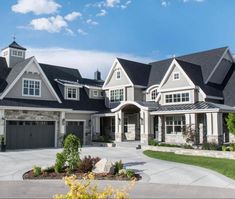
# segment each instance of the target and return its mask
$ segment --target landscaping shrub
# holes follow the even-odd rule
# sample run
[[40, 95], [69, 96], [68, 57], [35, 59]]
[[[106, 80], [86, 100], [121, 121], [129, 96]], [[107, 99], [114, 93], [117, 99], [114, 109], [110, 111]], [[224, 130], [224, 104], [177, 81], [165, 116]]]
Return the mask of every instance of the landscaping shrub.
[[41, 167], [35, 166], [33, 168], [33, 173], [36, 178], [38, 176], [41, 175], [42, 171]]
[[230, 146], [223, 145], [222, 147], [222, 151], [230, 151]]
[[56, 156], [56, 160], [55, 167], [54, 168], [55, 172], [59, 173], [62, 172], [64, 166], [66, 161], [65, 157], [63, 152], [61, 153], [57, 153]]
[[120, 161], [116, 161], [114, 165], [114, 173], [116, 174], [120, 173], [118, 172], [123, 169], [123, 164], [121, 160]]
[[155, 146], [159, 145], [158, 144], [158, 143], [155, 139], [151, 139], [148, 141], [148, 145]]
[[85, 173], [91, 172], [97, 162], [101, 160], [100, 159], [99, 157], [92, 158], [91, 156], [85, 156], [83, 160], [80, 163], [78, 168], [80, 172]]
[[235, 143], [231, 143], [229, 147], [230, 151], [235, 151]]
[[71, 172], [77, 168], [80, 161], [80, 150], [79, 152], [80, 145], [80, 141], [78, 137], [72, 134], [69, 134], [65, 139], [64, 144], [64, 148], [63, 152], [62, 152], [66, 160], [67, 166], [68, 164], [68, 171]]
[[52, 167], [48, 167], [42, 170], [43, 172], [47, 172], [50, 173], [55, 171], [55, 170], [54, 166], [50, 166]]
[[182, 148], [180, 147], [182, 146], [175, 144], [171, 144], [163, 143], [159, 143], [158, 146], [172, 147]]
[[65, 184], [69, 186], [69, 191], [68, 193], [64, 195], [62, 194], [54, 196], [54, 199], [91, 199], [105, 199], [109, 198], [122, 199], [128, 199], [129, 197], [128, 193], [129, 189], [135, 184], [132, 183], [124, 188], [119, 190], [120, 189], [115, 189], [111, 186], [103, 187], [105, 188], [101, 188], [96, 184], [91, 182], [95, 179], [94, 178], [93, 174], [89, 174], [86, 179], [82, 180], [78, 180], [75, 175], [73, 175], [69, 177], [65, 177]]
[[204, 150], [218, 150], [219, 148], [219, 146], [215, 143], [203, 143], [202, 148]]
[[135, 176], [135, 172], [133, 170], [127, 169], [126, 172], [127, 177], [130, 179]]
[[94, 142], [98, 142], [109, 143], [113, 143], [113, 141], [112, 141], [108, 138], [103, 136], [100, 136], [96, 139], [91, 141]]

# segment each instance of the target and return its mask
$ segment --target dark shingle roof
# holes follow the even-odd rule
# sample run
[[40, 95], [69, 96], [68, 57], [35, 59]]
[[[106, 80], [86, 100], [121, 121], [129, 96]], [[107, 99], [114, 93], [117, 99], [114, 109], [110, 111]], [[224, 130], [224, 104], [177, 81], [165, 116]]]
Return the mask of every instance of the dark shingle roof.
[[198, 65], [202, 66], [201, 67], [203, 78], [204, 82], [205, 82], [211, 73], [215, 66], [217, 64], [224, 53], [228, 48], [229, 47], [221, 47], [223, 48], [219, 48], [206, 51], [199, 52], [182, 56], [177, 57], [178, 60], [180, 60]]
[[0, 93], [3, 92], [3, 91], [7, 85], [6, 78], [10, 72], [10, 70], [12, 69], [8, 68], [6, 60], [4, 57], [0, 57]]
[[169, 58], [171, 59], [168, 59], [160, 61], [150, 63], [151, 67], [151, 69], [148, 82], [148, 87], [149, 87], [155, 84], [160, 84], [160, 83], [164, 76], [170, 65], [173, 60], [173, 58]]
[[14, 41], [7, 47], [5, 48], [9, 48], [8, 47], [17, 49], [21, 50], [25, 50], [27, 49], [23, 47], [18, 44], [18, 43]]
[[45, 108], [55, 108], [68, 109], [86, 111], [104, 111], [107, 109], [104, 104], [104, 102], [103, 100], [99, 100], [89, 99], [87, 102], [82, 95], [81, 100], [77, 101], [73, 100], [64, 100], [63, 103], [60, 103], [56, 101], [39, 100], [21, 99], [5, 98], [2, 100], [0, 100], [0, 106], [11, 106], [26, 107]]
[[128, 60], [119, 58], [117, 58], [120, 63], [130, 79], [134, 85], [148, 86], [148, 81], [151, 68], [151, 66], [150, 65], [141, 63]]

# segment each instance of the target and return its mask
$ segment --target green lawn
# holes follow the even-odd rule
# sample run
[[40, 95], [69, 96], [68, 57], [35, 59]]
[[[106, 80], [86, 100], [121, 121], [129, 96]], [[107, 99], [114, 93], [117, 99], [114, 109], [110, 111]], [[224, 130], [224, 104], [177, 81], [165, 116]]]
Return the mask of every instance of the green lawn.
[[181, 163], [198, 166], [213, 170], [218, 172], [226, 176], [235, 180], [235, 160], [224, 159], [207, 157], [195, 156], [181, 155], [175, 154], [171, 152], [159, 152], [148, 150], [147, 150], [143, 152], [146, 156], [153, 158], [158, 159], [175, 162]]

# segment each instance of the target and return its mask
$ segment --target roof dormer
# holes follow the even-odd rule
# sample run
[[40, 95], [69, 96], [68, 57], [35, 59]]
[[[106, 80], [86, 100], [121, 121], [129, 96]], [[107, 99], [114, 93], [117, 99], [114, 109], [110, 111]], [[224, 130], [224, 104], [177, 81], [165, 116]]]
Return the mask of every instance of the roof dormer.
[[13, 67], [17, 64], [25, 60], [25, 58], [26, 48], [25, 48], [21, 46], [17, 43], [14, 40], [10, 45], [2, 50], [2, 56], [5, 58], [8, 65], [8, 67], [12, 68]]

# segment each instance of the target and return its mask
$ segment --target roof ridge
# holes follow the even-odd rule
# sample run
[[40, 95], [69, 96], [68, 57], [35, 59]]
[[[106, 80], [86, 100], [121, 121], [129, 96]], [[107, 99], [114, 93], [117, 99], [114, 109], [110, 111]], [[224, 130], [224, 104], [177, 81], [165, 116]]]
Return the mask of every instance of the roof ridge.
[[122, 60], [131, 62], [135, 63], [142, 64], [150, 66], [152, 66], [146, 63], [135, 61], [133, 61], [131, 60], [118, 57], [115, 57], [119, 60]]

